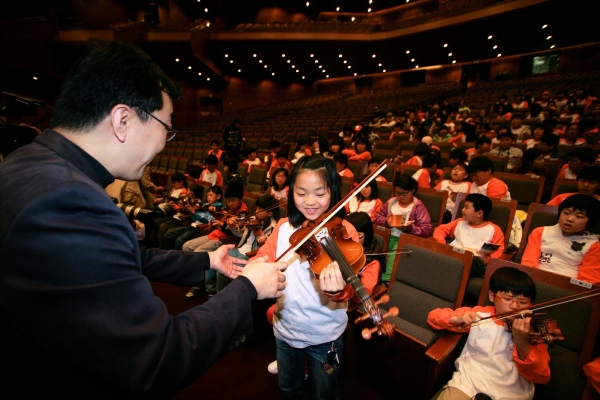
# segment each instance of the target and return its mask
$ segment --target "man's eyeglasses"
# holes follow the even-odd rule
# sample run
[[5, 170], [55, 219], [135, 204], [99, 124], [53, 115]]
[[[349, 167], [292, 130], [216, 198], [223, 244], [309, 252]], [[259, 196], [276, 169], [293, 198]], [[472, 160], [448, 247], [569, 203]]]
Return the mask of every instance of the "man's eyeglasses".
[[177, 134], [179, 132], [172, 127], [162, 121], [151, 113], [143, 109], [138, 107], [141, 110], [153, 118], [157, 121], [167, 129], [167, 136], [166, 141], [171, 141]]
[[519, 308], [526, 307], [530, 305], [530, 300], [523, 298], [516, 298], [509, 296], [505, 295], [501, 296], [502, 295], [495, 294], [495, 297], [502, 301], [502, 302], [506, 304], [511, 305], [515, 302], [516, 302]]

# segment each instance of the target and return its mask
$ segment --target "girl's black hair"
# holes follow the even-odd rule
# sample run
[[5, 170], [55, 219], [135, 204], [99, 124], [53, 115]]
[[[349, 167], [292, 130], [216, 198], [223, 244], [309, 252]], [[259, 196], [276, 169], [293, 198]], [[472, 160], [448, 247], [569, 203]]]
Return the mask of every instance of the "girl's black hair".
[[[372, 200], [377, 199], [379, 198], [378, 193], [378, 187], [376, 179], [374, 179], [366, 186], [371, 188], [371, 192], [370, 199]], [[360, 192], [355, 196], [357, 196], [359, 200], [364, 200], [364, 196]], [[366, 175], [361, 179], [361, 181], [365, 179]]]
[[413, 195], [417, 193], [418, 189], [418, 184], [416, 180], [410, 175], [404, 174], [399, 174], [395, 177], [393, 187], [398, 187], [405, 190], [413, 191]]
[[529, 275], [519, 269], [512, 267], [500, 267], [491, 275], [489, 288], [492, 293], [496, 294], [500, 291], [510, 293], [514, 296], [523, 296], [534, 302], [537, 293], [535, 283]]
[[330, 152], [330, 148], [329, 143], [326, 136], [324, 135], [319, 135], [318, 139], [317, 140], [319, 148], [320, 153], [323, 154], [328, 153]]
[[424, 156], [427, 154], [431, 153], [431, 149], [429, 145], [425, 143], [421, 142], [415, 146], [415, 148], [413, 151], [413, 155], [416, 156]]
[[352, 224], [358, 232], [361, 232], [365, 234], [363, 248], [368, 249], [371, 247], [373, 241], [374, 231], [373, 227], [373, 223], [367, 212], [360, 212], [354, 212], [347, 215], [346, 221]]
[[367, 138], [361, 137], [357, 139], [355, 143], [355, 149], [358, 154], [357, 145], [360, 143], [364, 144], [366, 147], [365, 151], [371, 153], [371, 145], [370, 141]]
[[284, 188], [289, 182], [289, 171], [285, 168], [278, 168], [272, 173], [271, 178], [271, 186], [275, 188], [275, 190], [281, 190], [276, 183], [275, 178], [276, 175], [280, 172], [284, 172], [285, 175], [287, 179], [285, 185], [284, 183]]
[[[290, 224], [294, 227], [299, 227], [306, 218], [297, 208], [293, 199], [294, 193], [294, 186], [298, 175], [302, 173], [315, 173], [321, 178], [330, 194], [330, 203], [327, 211], [331, 210], [341, 199], [341, 178], [337, 171], [336, 166], [334, 161], [320, 156], [303, 156], [294, 166], [289, 179], [289, 184], [291, 193], [292, 201], [288, 201], [288, 215]], [[345, 209], [343, 208], [336, 214], [343, 219], [345, 216]]]
[[588, 217], [588, 221], [586, 225], [586, 230], [596, 226], [600, 220], [600, 202], [595, 197], [581, 194], [575, 194], [568, 197], [560, 203], [558, 213], [560, 215], [564, 209], [572, 208], [575, 211], [585, 212], [586, 216]]

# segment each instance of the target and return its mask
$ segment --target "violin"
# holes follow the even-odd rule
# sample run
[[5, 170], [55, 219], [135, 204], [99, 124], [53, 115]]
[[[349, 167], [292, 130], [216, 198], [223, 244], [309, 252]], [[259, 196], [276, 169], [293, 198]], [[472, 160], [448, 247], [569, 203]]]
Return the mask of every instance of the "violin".
[[276, 261], [282, 260], [291, 263], [295, 257], [300, 257], [301, 261], [308, 260], [311, 266], [311, 271], [318, 276], [322, 270], [334, 260], [338, 262], [342, 274], [346, 282], [350, 284], [356, 292], [368, 314], [365, 318], [359, 318], [354, 323], [358, 323], [370, 317], [376, 327], [370, 329], [366, 327], [363, 331], [363, 337], [368, 340], [375, 331], [380, 336], [394, 337], [394, 325], [384, 319], [390, 315], [398, 315], [398, 308], [392, 307], [389, 312], [382, 314], [377, 305], [386, 301], [373, 302], [356, 273], [365, 265], [366, 259], [361, 245], [351, 240], [339, 217], [335, 216], [352, 198], [366, 186], [389, 165], [390, 159], [385, 159], [379, 167], [368, 176], [328, 212], [315, 221], [311, 221], [305, 226], [297, 230], [290, 238], [291, 247], [286, 250]]
[[[530, 343], [531, 345], [546, 344], [550, 347], [554, 347], [554, 342], [557, 341], [564, 340], [564, 338], [556, 320], [548, 319], [541, 320], [543, 319], [538, 318], [536, 314], [526, 312], [519, 315], [522, 318], [531, 318], [530, 325], [532, 330], [529, 337]], [[505, 330], [508, 332], [512, 332], [513, 321], [508, 319], [505, 323]]]

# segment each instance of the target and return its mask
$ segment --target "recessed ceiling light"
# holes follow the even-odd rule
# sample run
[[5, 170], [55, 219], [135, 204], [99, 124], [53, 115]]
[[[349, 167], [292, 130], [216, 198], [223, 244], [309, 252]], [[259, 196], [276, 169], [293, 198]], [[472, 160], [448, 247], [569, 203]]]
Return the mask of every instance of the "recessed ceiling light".
[[413, 58], [412, 57], [411, 62], [415, 62], [415, 59]]
[[340, 11], [340, 7], [336, 7], [336, 11], [339, 12]]
[[376, 55], [374, 54], [373, 53], [372, 58], [376, 58]]
[[371, 12], [371, 8], [367, 8], [369, 9], [366, 11], [370, 13]]
[[225, 54], [224, 57], [227, 58], [228, 56], [228, 54]]
[[264, 60], [259, 60], [259, 63], [262, 63], [263, 61]]
[[253, 57], [257, 57], [257, 54], [253, 54]]
[[546, 25], [545, 23], [542, 27], [542, 29], [544, 29], [548, 27], [547, 23]]
[[200, 72], [197, 74], [200, 76], [203, 74]]
[[282, 54], [282, 58], [285, 58], [285, 54]]
[[351, 69], [351, 66], [349, 64], [348, 69]]
[[207, 81], [210, 81], [210, 78], [208, 76]]
[[444, 48], [448, 47], [448, 44], [447, 43], [443, 45]]
[[493, 48], [494, 50], [498, 48], [498, 45], [494, 45]]
[[297, 69], [294, 71], [297, 73], [300, 71]]
[[314, 62], [318, 64], [318, 60], [314, 60], [316, 61]]
[[382, 63], [379, 63], [378, 66], [381, 67], [382, 65]]
[[326, 75], [326, 78], [329, 78], [329, 75]]
[[321, 69], [322, 69], [322, 65], [319, 65], [318, 68]]
[[33, 80], [38, 80], [38, 77], [34, 76], [33, 77], [32, 76]]
[[545, 39], [548, 40], [549, 40], [553, 37], [551, 36], [549, 36]]
[[265, 68], [269, 67], [265, 64], [264, 67]]
[[352, 17], [351, 20], [353, 23], [355, 21], [355, 17]]
[[406, 54], [410, 54], [410, 50], [408, 50], [407, 49]]
[[305, 76], [302, 76], [302, 79], [305, 79]]
[[500, 52], [497, 56], [497, 57], [501, 57], [502, 55]]
[[273, 72], [272, 75], [273, 76], [276, 74]]
[[311, 59], [313, 56], [314, 58], [314, 54], [310, 54]]
[[455, 64], [456, 62], [456, 60], [453, 60], [452, 63]]
[[346, 64], [347, 64], [347, 60], [344, 60], [343, 63]]
[[241, 69], [238, 69], [238, 73], [242, 72], [241, 71]]
[[493, 37], [493, 35], [489, 35], [488, 38], [488, 40], [491, 40]]
[[357, 73], [354, 73], [354, 76], [357, 76]]
[[296, 68], [295, 65], [292, 65], [291, 68]]
[[191, 70], [193, 68], [190, 66], [188, 66], [188, 70]]
[[342, 58], [344, 56], [341, 54], [339, 54], [339, 58]]
[[310, 2], [306, 2], [306, 6], [309, 7], [310, 6]]
[[175, 62], [179, 62], [180, 61], [179, 58], [175, 58]]
[[416, 65], [415, 68], [419, 68], [419, 65]]
[[453, 53], [449, 53], [448, 56], [451, 57]]
[[203, 10], [207, 13], [208, 12], [208, 8], [206, 8]]
[[235, 61], [231, 60], [230, 59], [230, 63], [233, 63]]
[[555, 45], [551, 45], [550, 48], [551, 49], [555, 48]]
[[287, 60], [287, 63], [291, 63], [291, 61], [289, 60]]
[[383, 69], [384, 74], [386, 71], [387, 73], [386, 69]]

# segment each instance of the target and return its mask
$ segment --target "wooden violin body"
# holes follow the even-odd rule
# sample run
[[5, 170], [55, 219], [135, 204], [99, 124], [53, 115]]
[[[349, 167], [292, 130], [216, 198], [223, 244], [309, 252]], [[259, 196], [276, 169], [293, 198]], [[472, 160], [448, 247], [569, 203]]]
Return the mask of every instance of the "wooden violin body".
[[[564, 340], [564, 338], [556, 320], [548, 319], [541, 319], [531, 313], [527, 313], [520, 315], [523, 318], [531, 318], [530, 325], [532, 329], [529, 339], [531, 345], [546, 344], [550, 347], [553, 347], [555, 341]], [[506, 320], [506, 330], [510, 332], [512, 329], [512, 320]]]

